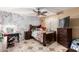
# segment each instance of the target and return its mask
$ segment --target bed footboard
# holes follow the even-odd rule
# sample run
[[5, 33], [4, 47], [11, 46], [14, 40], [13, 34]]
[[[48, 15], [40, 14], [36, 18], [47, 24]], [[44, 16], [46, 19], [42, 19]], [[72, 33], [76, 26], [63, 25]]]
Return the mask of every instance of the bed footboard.
[[48, 33], [43, 33], [43, 45], [46, 46], [46, 44], [50, 44], [55, 41], [56, 41], [56, 31], [52, 33], [50, 33], [46, 34]]

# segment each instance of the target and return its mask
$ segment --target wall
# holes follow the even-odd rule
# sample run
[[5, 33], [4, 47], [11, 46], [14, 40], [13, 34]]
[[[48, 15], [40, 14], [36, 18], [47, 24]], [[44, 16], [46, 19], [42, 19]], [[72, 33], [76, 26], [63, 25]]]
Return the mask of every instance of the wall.
[[79, 18], [71, 18], [70, 22], [70, 26], [73, 30], [72, 29], [73, 38], [79, 38]]
[[[62, 14], [58, 15], [52, 15], [47, 17], [48, 19], [49, 17], [48, 22], [51, 17], [52, 19], [53, 20], [53, 18], [59, 19], [58, 20], [67, 16], [70, 16], [71, 20], [70, 27], [72, 27], [73, 32], [72, 36], [73, 34], [73, 38], [79, 38], [79, 19], [73, 19], [73, 18], [77, 16], [79, 18], [79, 8], [72, 8], [68, 10], [64, 10]], [[52, 20], [52, 23], [54, 22]], [[57, 26], [54, 27], [58, 28], [57, 27]], [[57, 24], [56, 22], [55, 26], [56, 24]], [[52, 26], [52, 28], [53, 28], [53, 27]]]
[[58, 26], [58, 22], [59, 20], [55, 17], [48, 17], [46, 18], [45, 19], [45, 24], [47, 29], [57, 31]]
[[20, 37], [21, 37], [22, 40], [24, 37], [24, 31], [26, 31], [30, 28], [29, 27], [30, 24], [35, 25], [39, 25], [40, 23], [40, 21], [38, 17], [32, 16], [26, 16], [22, 15], [24, 16], [17, 14], [11, 13], [0, 11], [0, 18], [1, 22], [0, 23], [3, 25], [11, 24], [9, 25], [13, 24], [11, 25], [16, 25], [17, 29], [17, 32], [21, 33]]
[[69, 9], [63, 11], [62, 14], [58, 15], [51, 15], [47, 17], [55, 17], [59, 19], [64, 18], [62, 17], [70, 16], [71, 18], [75, 16], [78, 16], [79, 14], [79, 8], [78, 7]]

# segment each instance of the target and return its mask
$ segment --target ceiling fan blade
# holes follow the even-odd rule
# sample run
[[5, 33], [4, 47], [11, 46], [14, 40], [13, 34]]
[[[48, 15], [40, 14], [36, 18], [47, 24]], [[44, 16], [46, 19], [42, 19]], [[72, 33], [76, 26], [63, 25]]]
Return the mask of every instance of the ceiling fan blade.
[[42, 13], [47, 13], [47, 11], [43, 11]]
[[37, 13], [37, 11], [33, 10], [33, 11]]
[[46, 11], [44, 11], [40, 14], [43, 15], [44, 15], [48, 12]]
[[41, 15], [46, 16], [46, 14], [45, 13], [41, 13]]

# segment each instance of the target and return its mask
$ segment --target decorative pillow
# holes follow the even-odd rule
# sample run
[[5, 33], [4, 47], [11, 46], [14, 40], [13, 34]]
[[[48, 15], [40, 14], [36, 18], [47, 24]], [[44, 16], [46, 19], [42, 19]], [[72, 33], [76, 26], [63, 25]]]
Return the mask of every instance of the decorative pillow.
[[40, 28], [37, 28], [34, 30], [39, 31], [40, 31]]
[[37, 30], [36, 29], [36, 28], [32, 28], [31, 31]]
[[46, 29], [46, 27], [40, 27], [45, 31]]

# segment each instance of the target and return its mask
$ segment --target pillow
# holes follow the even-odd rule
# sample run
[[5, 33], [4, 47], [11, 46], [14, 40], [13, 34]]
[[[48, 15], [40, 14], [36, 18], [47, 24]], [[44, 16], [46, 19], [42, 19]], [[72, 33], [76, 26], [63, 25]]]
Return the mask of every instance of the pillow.
[[36, 28], [33, 27], [31, 30], [32, 31], [34, 31]]
[[43, 29], [41, 28], [33, 28], [32, 31], [43, 31]]
[[39, 28], [34, 29], [37, 31], [38, 31], [41, 29]]
[[45, 31], [46, 29], [46, 27], [40, 27]]

